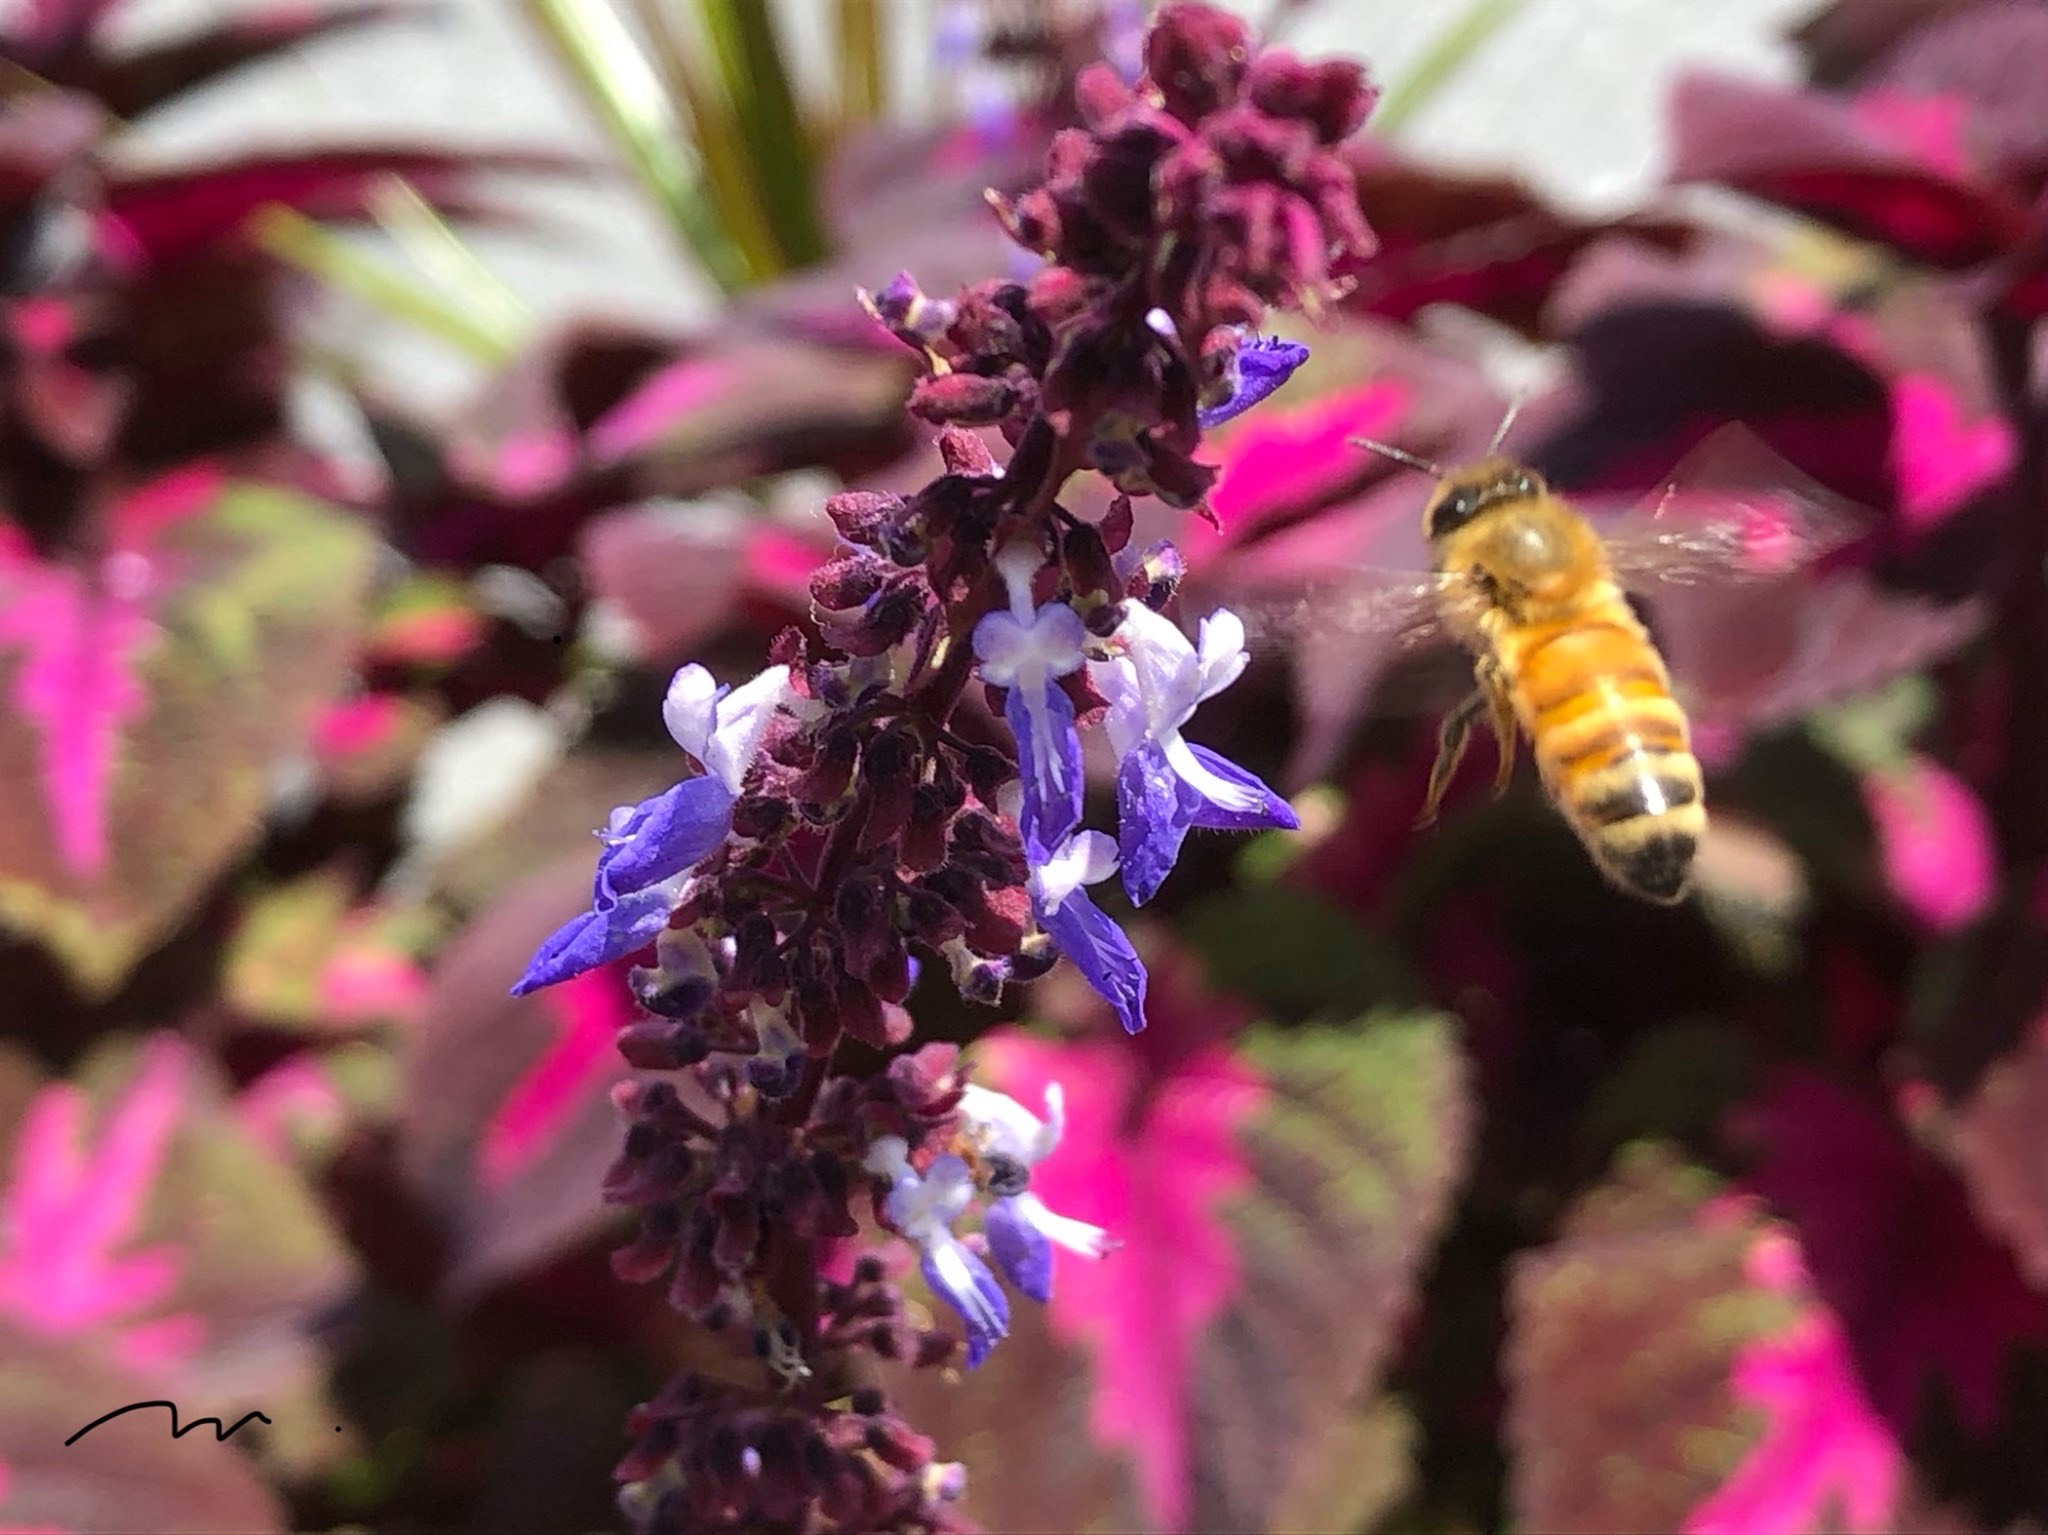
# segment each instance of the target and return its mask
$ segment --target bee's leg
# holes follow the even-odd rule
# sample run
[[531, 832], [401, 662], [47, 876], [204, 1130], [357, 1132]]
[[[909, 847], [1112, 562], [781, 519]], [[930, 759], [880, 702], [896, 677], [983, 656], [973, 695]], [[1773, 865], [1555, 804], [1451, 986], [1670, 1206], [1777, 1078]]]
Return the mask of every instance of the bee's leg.
[[1496, 740], [1498, 764], [1494, 790], [1496, 797], [1504, 793], [1510, 784], [1516, 760], [1519, 731], [1511, 694], [1505, 678], [1496, 666], [1482, 663], [1476, 674], [1489, 707], [1492, 729]]
[[1481, 686], [1459, 702], [1444, 718], [1440, 729], [1438, 753], [1430, 777], [1424, 805], [1415, 823], [1418, 828], [1428, 826], [1436, 820], [1441, 799], [1467, 747], [1473, 725], [1488, 701], [1488, 691]]

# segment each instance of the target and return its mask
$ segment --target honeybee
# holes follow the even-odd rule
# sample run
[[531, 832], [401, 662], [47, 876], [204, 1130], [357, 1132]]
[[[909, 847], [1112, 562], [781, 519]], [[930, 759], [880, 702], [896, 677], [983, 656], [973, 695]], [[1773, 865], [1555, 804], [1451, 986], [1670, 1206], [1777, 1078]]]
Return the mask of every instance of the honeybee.
[[[1518, 739], [1527, 735], [1543, 786], [1604, 877], [1624, 892], [1664, 906], [1684, 900], [1707, 819], [1701, 768], [1663, 657], [1626, 595], [1630, 579], [1762, 578], [1782, 574], [1853, 536], [1852, 520], [1824, 508], [1822, 497], [1788, 488], [1768, 501], [1724, 506], [1742, 514], [1701, 522], [1647, 519], [1603, 533], [1526, 465], [1497, 451], [1515, 415], [1511, 408], [1483, 458], [1448, 468], [1367, 438], [1352, 442], [1435, 478], [1421, 518], [1432, 561], [1430, 576], [1296, 606], [1327, 626], [1335, 608], [1350, 608], [1352, 621], [1402, 628], [1407, 640], [1441, 629], [1473, 654], [1475, 687], [1444, 718], [1419, 826], [1430, 823], [1482, 717], [1498, 741], [1497, 795], [1510, 783]], [[1745, 435], [1726, 434], [1709, 446], [1754, 443]]]

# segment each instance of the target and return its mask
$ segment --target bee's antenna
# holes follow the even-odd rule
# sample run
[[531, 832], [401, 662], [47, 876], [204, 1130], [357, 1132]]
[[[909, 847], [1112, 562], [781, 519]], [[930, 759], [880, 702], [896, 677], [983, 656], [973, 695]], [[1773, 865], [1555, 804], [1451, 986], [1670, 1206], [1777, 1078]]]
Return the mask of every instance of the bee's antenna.
[[1444, 477], [1444, 471], [1438, 464], [1393, 446], [1371, 439], [1360, 437], [1347, 438], [1349, 444], [1365, 449], [1390, 460], [1440, 479]]
[[1520, 412], [1527, 396], [1527, 389], [1523, 388], [1516, 391], [1490, 441], [1487, 451], [1489, 455], [1498, 451], [1513, 423]]

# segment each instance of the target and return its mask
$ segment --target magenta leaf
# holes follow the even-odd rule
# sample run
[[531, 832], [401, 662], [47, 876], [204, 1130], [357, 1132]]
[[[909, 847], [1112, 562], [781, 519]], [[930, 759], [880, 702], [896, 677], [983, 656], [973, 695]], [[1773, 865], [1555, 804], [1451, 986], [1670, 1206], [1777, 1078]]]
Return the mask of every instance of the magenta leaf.
[[1680, 182], [1716, 182], [1792, 208], [1856, 235], [1893, 246], [1925, 262], [1948, 267], [1965, 266], [2013, 249], [2027, 237], [2030, 221], [2024, 200], [1999, 185], [1950, 175], [1928, 164], [1888, 125], [1877, 128], [1847, 100], [1695, 74], [1682, 79], [1671, 98], [1672, 178]]
[[1865, 803], [1877, 832], [1879, 853], [1886, 882], [1899, 901], [1931, 931], [1947, 933], [1967, 924], [1984, 911], [1996, 892], [1997, 854], [1992, 827], [1984, 805], [1963, 781], [1937, 762], [1916, 754], [1892, 771], [1873, 770], [1863, 775], [1862, 786]]
[[2002, 415], [1991, 413], [1966, 421], [1959, 402], [1940, 378], [1913, 372], [1899, 377], [1892, 385], [1894, 424], [1893, 455], [1901, 513], [1909, 530], [1924, 531], [1939, 524], [1979, 492], [2003, 481], [2015, 465], [2018, 449], [2015, 433]]
[[0, 877], [0, 909], [51, 947], [87, 989], [110, 988], [258, 828], [269, 772], [278, 755], [302, 743], [315, 711], [341, 682], [363, 603], [373, 541], [366, 527], [319, 504], [280, 490], [224, 482], [209, 470], [169, 475], [115, 504], [103, 517], [107, 548], [90, 564], [38, 561], [19, 539], [0, 545], [0, 685], [12, 707], [0, 715], [0, 778], [39, 790], [11, 798], [0, 814], [12, 852]]
[[[1965, 1426], [1979, 1433], [1997, 1420], [2009, 1355], [2018, 1346], [2048, 1343], [2048, 1301], [2024, 1283], [2010, 1251], [1974, 1221], [1963, 1187], [1945, 1166], [1907, 1139], [1883, 1108], [1814, 1072], [1787, 1073], [1771, 1091], [1743, 1109], [1734, 1126], [1758, 1160], [1746, 1179], [1796, 1226], [1815, 1288], [1840, 1319], [1875, 1408], [1895, 1427], [1912, 1424], [1929, 1386], [1941, 1386]], [[1903, 1251], [1918, 1255], [1911, 1265], [1896, 1261]]]
[[340, 868], [326, 868], [251, 896], [225, 956], [221, 996], [238, 1014], [265, 1027], [337, 1033], [380, 1023], [406, 1022], [418, 1016], [425, 1004], [427, 981], [416, 954], [433, 936], [426, 920], [356, 900], [356, 881]]
[[149, 266], [168, 266], [238, 234], [247, 220], [266, 206], [281, 205], [316, 218], [344, 219], [361, 216], [373, 189], [385, 176], [402, 176], [435, 204], [455, 212], [470, 206], [469, 181], [478, 174], [498, 171], [538, 173], [576, 169], [579, 162], [545, 154], [482, 151], [458, 152], [394, 145], [333, 147], [296, 153], [260, 154], [123, 174], [109, 184], [107, 204], [100, 218], [100, 238], [107, 248]]
[[[1095, 1263], [1060, 1255], [1043, 1323], [1024, 1309], [1012, 1335], [971, 1378], [932, 1402], [942, 1445], [970, 1460], [969, 1509], [994, 1530], [1023, 1530], [1135, 1522], [1152, 1529], [1263, 1529], [1285, 1510], [1310, 1527], [1326, 1527], [1343, 1487], [1399, 1487], [1402, 1435], [1383, 1421], [1366, 1431], [1351, 1411], [1384, 1371], [1463, 1162], [1469, 1137], [1464, 1067], [1444, 1019], [1375, 1017], [1349, 1029], [1255, 1030], [1237, 1046], [1199, 1041], [1215, 1027], [1189, 1014], [1193, 1045], [1159, 1054], [1107, 1034], [1059, 1043], [1008, 1030], [982, 1041], [977, 1078], [1032, 1104], [1053, 1079], [1066, 1089], [1067, 1129], [1057, 1152], [1034, 1169], [1033, 1188], [1058, 1213], [1106, 1226], [1122, 1245]], [[1235, 1009], [1195, 995], [1154, 966], [1153, 1031], [1176, 1008]], [[1329, 1458], [1368, 1444], [1389, 1462], [1333, 1476]], [[1071, 1462], [1088, 1494], [1013, 1469]], [[1015, 1391], [1063, 1398], [1061, 1410], [1020, 1415], [1012, 1406]]]
[[1713, 1179], [1656, 1145], [1641, 1142], [1624, 1153], [1614, 1174], [1573, 1206], [1555, 1243], [1516, 1262], [1510, 1282], [1507, 1435], [1513, 1456], [1508, 1499], [1518, 1526], [1562, 1532], [1656, 1529], [1785, 1535], [1831, 1528], [1874, 1532], [1895, 1526], [1904, 1475], [1900, 1448], [1864, 1396], [1834, 1316], [1804, 1283], [1794, 1238], [1747, 1202], [1714, 1196]]
[[621, 1124], [608, 1092], [631, 1074], [615, 1050], [616, 1029], [633, 1016], [622, 965], [606, 967], [573, 984], [516, 998], [505, 991], [541, 941], [589, 895], [588, 853], [519, 884], [476, 917], [441, 957], [410, 1055], [398, 1127], [404, 1167], [449, 1228], [451, 1246], [448, 1285], [463, 1294], [534, 1266], [606, 1231], [616, 1218], [592, 1196], [617, 1150]]

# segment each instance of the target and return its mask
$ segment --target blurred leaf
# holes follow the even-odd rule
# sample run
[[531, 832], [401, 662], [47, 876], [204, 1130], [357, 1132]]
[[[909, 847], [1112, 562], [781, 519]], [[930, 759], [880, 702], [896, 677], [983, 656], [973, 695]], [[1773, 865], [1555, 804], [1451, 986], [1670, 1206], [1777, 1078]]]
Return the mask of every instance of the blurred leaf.
[[[2007, 1248], [1975, 1223], [1964, 1190], [1947, 1168], [1905, 1136], [1884, 1109], [1811, 1070], [1785, 1071], [1772, 1089], [1738, 1112], [1730, 1132], [1755, 1161], [1745, 1179], [1796, 1227], [1816, 1291], [1839, 1316], [1873, 1405], [1894, 1426], [1913, 1425], [1932, 1387], [1946, 1400], [1967, 1430], [1980, 1433], [1998, 1421], [2008, 1359], [2018, 1346], [2048, 1344], [2048, 1301], [2025, 1285]], [[1899, 1264], [1901, 1253], [1915, 1254], [1915, 1262]]]
[[[1010, 1031], [982, 1041], [979, 1076], [1030, 1104], [1056, 1079], [1067, 1089], [1067, 1131], [1056, 1154], [1034, 1169], [1034, 1189], [1057, 1212], [1106, 1225], [1125, 1245], [1095, 1265], [1061, 1259], [1045, 1337], [1023, 1303], [1016, 1330], [983, 1367], [951, 1389], [910, 1382], [947, 1451], [969, 1458], [969, 1508], [994, 1530], [1128, 1527], [1133, 1496], [1149, 1529], [1269, 1529], [1277, 1518], [1314, 1523], [1380, 1505], [1404, 1484], [1407, 1437], [1386, 1409], [1358, 1417], [1385, 1368], [1463, 1164], [1470, 1133], [1463, 1065], [1445, 1019], [1379, 1016], [1347, 1030], [1255, 1031], [1241, 1056], [1215, 1045], [1153, 1068], [1119, 1039], [1054, 1044]], [[1071, 1479], [1013, 1469], [1071, 1464], [1091, 1468]], [[1045, 1393], [1044, 1411], [1018, 1413], [1016, 1391]], [[1120, 1460], [1132, 1481], [1120, 1492], [1107, 1468]], [[1089, 1380], [1093, 1406], [1082, 1412], [1075, 1394]]]
[[1713, 1198], [1714, 1180], [1652, 1144], [1641, 1144], [1624, 1153], [1613, 1176], [1573, 1207], [1555, 1244], [1517, 1260], [1510, 1281], [1507, 1432], [1514, 1456], [1510, 1485], [1512, 1518], [1526, 1528], [1560, 1532], [1660, 1529], [1731, 1535], [1738, 1531], [1885, 1530], [1896, 1511], [1904, 1465], [1897, 1446], [1862, 1396], [1838, 1326], [1807, 1288], [1792, 1239], [1741, 1202]]
[[1367, 1408], [1349, 1413], [1340, 1427], [1322, 1440], [1315, 1455], [1302, 1455], [1292, 1467], [1264, 1527], [1277, 1535], [1315, 1535], [1319, 1532], [1378, 1529], [1382, 1518], [1412, 1491], [1418, 1425], [1409, 1412], [1395, 1400], [1383, 1397]]
[[0, 547], [0, 586], [9, 598], [0, 635], [17, 656], [9, 681], [15, 712], [0, 720], [0, 781], [17, 788], [6, 807], [8, 866], [0, 876], [0, 912], [55, 950], [86, 990], [109, 989], [257, 831], [274, 761], [301, 743], [315, 711], [340, 683], [360, 615], [373, 547], [369, 530], [329, 508], [278, 489], [226, 481], [215, 471], [198, 468], [154, 482], [107, 513], [108, 550], [93, 567], [37, 562], [20, 543]]
[[1718, 183], [1826, 222], [1861, 238], [1882, 242], [1926, 263], [1951, 268], [1965, 267], [2018, 247], [2027, 237], [2031, 223], [2025, 200], [1994, 184], [1970, 179], [1964, 171], [1931, 165], [1889, 140], [1847, 102], [1779, 87], [1694, 74], [1682, 77], [1671, 97], [1672, 181]]
[[1424, 109], [1519, 10], [1524, 0], [1470, 0], [1465, 9], [1431, 39], [1421, 56], [1384, 92], [1370, 122], [1378, 134], [1394, 137], [1415, 114]]
[[414, 9], [408, 0], [325, 0], [319, 7], [276, 3], [238, 15], [213, 20], [168, 39], [117, 55], [95, 57], [83, 76], [59, 75], [55, 83], [75, 86], [102, 101], [118, 118], [136, 119], [193, 89], [212, 83], [237, 70], [271, 58], [305, 42], [371, 23], [404, 16]]
[[614, 1049], [615, 1032], [634, 1015], [622, 967], [607, 967], [559, 987], [514, 999], [508, 990], [542, 940], [588, 900], [589, 856], [527, 880], [477, 917], [440, 957], [421, 1028], [410, 1038], [399, 1139], [405, 1170], [447, 1225], [451, 1247], [448, 1286], [457, 1296], [472, 1297], [492, 1282], [523, 1271], [615, 1225], [617, 1217], [594, 1196], [623, 1133], [608, 1091], [630, 1073]]
[[838, 71], [841, 119], [845, 124], [884, 118], [889, 106], [888, 58], [882, 11], [876, 0], [836, 0], [835, 29], [839, 66]]
[[[0, 1527], [30, 1535], [75, 1531], [148, 1534], [170, 1530], [237, 1535], [291, 1529], [278, 1498], [253, 1469], [242, 1444], [264, 1431], [257, 1422], [225, 1444], [215, 1444], [211, 1425], [183, 1439], [172, 1439], [170, 1415], [159, 1407], [122, 1415], [67, 1447], [64, 1438], [118, 1407], [153, 1400], [160, 1388], [152, 1379], [99, 1357], [78, 1341], [45, 1337], [0, 1317], [0, 1354], [8, 1363], [0, 1378]], [[180, 1428], [199, 1417], [218, 1416], [224, 1428], [250, 1409], [247, 1395], [236, 1394], [232, 1401], [180, 1404]]]
[[792, 88], [787, 57], [773, 8], [752, 0], [698, 0], [698, 9], [753, 164], [753, 180], [788, 266], [802, 268], [823, 259], [828, 250], [820, 218], [810, 133]]
[[746, 285], [746, 266], [708, 204], [680, 131], [675, 108], [637, 42], [604, 0], [525, 0], [525, 10], [556, 52], [645, 191], [666, 216], [672, 229], [727, 293]]
[[[136, 1047], [121, 1043], [93, 1052], [73, 1082], [43, 1087], [26, 1107], [6, 1153], [6, 1245], [0, 1248], [0, 1312], [40, 1336], [76, 1341], [199, 1412], [265, 1410], [276, 1420], [265, 1440], [270, 1455], [303, 1470], [338, 1451], [324, 1392], [325, 1364], [309, 1329], [353, 1284], [353, 1261], [289, 1163], [265, 1149], [240, 1121], [208, 1070], [178, 1036], [158, 1033]], [[101, 1404], [105, 1412], [134, 1397]]]
[[2048, 1156], [2042, 1148], [2042, 1126], [2048, 1123], [2048, 1029], [2038, 1022], [2014, 1050], [1985, 1071], [1965, 1100], [1941, 1112], [1943, 1140], [1960, 1170], [1978, 1218], [2011, 1246], [2023, 1273], [2036, 1290], [2048, 1290]]
[[1198, 954], [1217, 988], [1241, 994], [1278, 1013], [1293, 1015], [1360, 1009], [1412, 993], [1413, 985], [1397, 952], [1385, 940], [1363, 929], [1354, 916], [1323, 900], [1294, 890], [1268, 888], [1219, 892], [1185, 912], [1178, 925], [1185, 942]]
[[337, 1030], [404, 1021], [417, 1014], [425, 1002], [426, 978], [410, 948], [429, 935], [429, 921], [356, 902], [357, 881], [341, 867], [330, 867], [262, 892], [247, 903], [224, 960], [222, 997], [250, 1019], [272, 1027]]
[[471, 178], [489, 172], [564, 173], [587, 168], [572, 157], [533, 152], [434, 150], [405, 145], [367, 147], [352, 146], [185, 161], [167, 168], [126, 170], [110, 182], [101, 223], [104, 238], [148, 263], [167, 266], [237, 234], [252, 215], [275, 204], [316, 219], [350, 219], [365, 216], [373, 189], [390, 175], [402, 176], [438, 207], [469, 207]]

